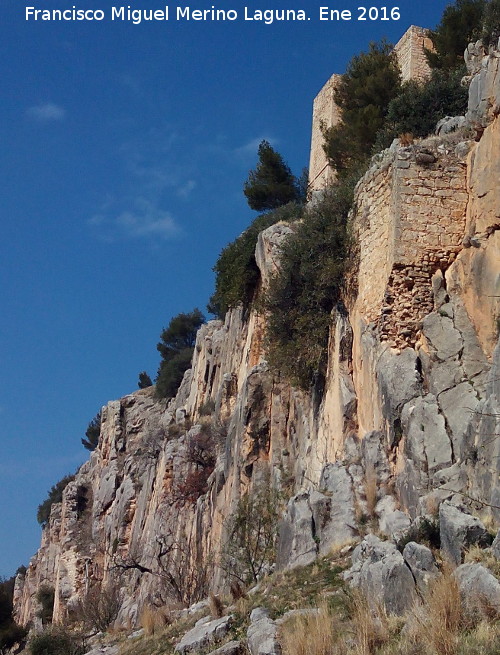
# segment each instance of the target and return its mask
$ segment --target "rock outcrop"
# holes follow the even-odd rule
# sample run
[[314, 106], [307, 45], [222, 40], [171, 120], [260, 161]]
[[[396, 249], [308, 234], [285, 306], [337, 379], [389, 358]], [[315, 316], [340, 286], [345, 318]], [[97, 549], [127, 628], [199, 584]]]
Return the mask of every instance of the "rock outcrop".
[[[210, 321], [199, 330], [191, 369], [186, 374], [175, 399], [167, 403], [155, 399], [151, 390], [140, 390], [105, 406], [98, 448], [64, 491], [62, 503], [54, 505], [37, 554], [15, 585], [15, 613], [20, 624], [36, 621], [37, 591], [44, 583], [55, 588], [54, 619], [63, 620], [93, 586], [110, 587], [119, 576], [121, 608], [117, 622], [136, 624], [143, 606], [161, 606], [173, 599], [188, 605], [211, 584], [214, 589], [224, 586], [226, 572], [217, 566], [227, 534], [227, 521], [244, 493], [270, 483], [288, 496], [278, 542], [278, 567], [298, 566], [361, 536], [366, 522], [377, 521], [388, 542], [369, 535], [356, 550], [351, 580], [381, 598], [391, 612], [402, 613], [423, 583], [436, 572], [430, 554], [408, 543], [402, 555], [393, 544], [418, 516], [435, 513], [441, 503], [442, 537], [457, 564], [471, 532], [457, 524], [457, 506], [479, 500], [483, 511], [500, 521], [500, 348], [498, 338], [500, 307], [500, 140], [498, 52], [486, 55], [470, 50], [471, 93], [466, 125], [477, 127], [477, 142], [453, 132], [405, 148], [396, 143], [376, 159], [357, 187], [353, 224], [359, 246], [357, 293], [347, 300], [347, 312], [333, 316], [323, 394], [299, 391], [268, 369], [263, 344], [265, 318], [256, 312], [233, 308], [223, 321]], [[279, 245], [292, 228], [280, 223], [260, 235], [256, 256], [263, 286], [279, 264]], [[212, 464], [193, 461], [192, 442], [210, 432], [214, 450]], [[469, 569], [461, 569], [461, 585], [469, 584]], [[215, 407], [209, 418], [199, 408]]]

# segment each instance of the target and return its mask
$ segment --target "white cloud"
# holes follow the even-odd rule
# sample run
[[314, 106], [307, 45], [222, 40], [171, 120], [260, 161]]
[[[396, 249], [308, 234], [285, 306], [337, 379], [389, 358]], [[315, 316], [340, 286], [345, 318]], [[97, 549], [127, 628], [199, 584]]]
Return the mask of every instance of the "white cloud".
[[234, 152], [239, 155], [244, 156], [250, 156], [248, 155], [256, 156], [257, 154], [260, 143], [264, 140], [271, 144], [273, 146], [278, 143], [277, 139], [265, 136], [261, 136], [253, 139], [248, 142], [242, 146], [236, 148]]
[[191, 179], [184, 184], [177, 191], [178, 196], [182, 197], [183, 198], [187, 198], [196, 187], [197, 185], [195, 181]]
[[107, 203], [102, 212], [94, 216], [88, 221], [91, 226], [98, 231], [98, 235], [106, 241], [114, 241], [119, 238], [134, 239], [161, 239], [166, 240], [179, 233], [179, 228], [170, 213], [159, 208], [149, 201], [143, 198], [139, 198], [135, 200], [133, 209], [121, 211], [113, 211], [112, 205]]
[[53, 121], [58, 121], [64, 119], [66, 113], [65, 109], [53, 103], [43, 103], [43, 104], [32, 106], [26, 110], [26, 114], [29, 118], [41, 123]]

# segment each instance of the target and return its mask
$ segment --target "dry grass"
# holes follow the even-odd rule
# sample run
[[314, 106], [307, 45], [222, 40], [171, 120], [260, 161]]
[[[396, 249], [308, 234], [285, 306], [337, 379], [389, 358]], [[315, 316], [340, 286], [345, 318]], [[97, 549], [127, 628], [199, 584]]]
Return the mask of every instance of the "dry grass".
[[369, 603], [367, 598], [359, 591], [352, 592], [351, 605], [352, 625], [355, 637], [355, 643], [354, 652], [357, 655], [373, 655], [378, 649], [389, 641], [391, 634], [389, 619], [384, 609], [379, 605], [374, 609]]
[[411, 133], [404, 133], [399, 136], [400, 145], [404, 147], [408, 146], [414, 143], [414, 135]]
[[147, 636], [151, 636], [160, 632], [171, 622], [168, 610], [164, 608], [160, 608], [149, 606], [145, 606], [142, 610], [140, 616], [140, 624]]
[[282, 626], [280, 633], [280, 641], [284, 655], [341, 655], [342, 644], [337, 643], [338, 627], [327, 605], [323, 603], [316, 613], [299, 616], [291, 619]]
[[452, 573], [451, 568], [445, 568], [442, 575], [437, 578], [430, 584], [422, 604], [416, 608], [410, 625], [409, 635], [414, 643], [421, 644], [437, 655], [456, 655], [460, 629], [464, 624], [464, 620], [458, 583]]
[[464, 559], [465, 563], [478, 563], [489, 569], [495, 576], [500, 577], [500, 561], [494, 557], [490, 550], [485, 550], [477, 545], [473, 545], [466, 551]]

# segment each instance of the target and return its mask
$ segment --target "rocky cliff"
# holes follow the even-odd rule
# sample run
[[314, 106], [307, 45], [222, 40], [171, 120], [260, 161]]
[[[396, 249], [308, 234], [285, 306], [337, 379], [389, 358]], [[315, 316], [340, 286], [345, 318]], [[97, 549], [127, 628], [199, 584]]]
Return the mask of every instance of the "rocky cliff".
[[[489, 514], [500, 523], [500, 348], [497, 344], [500, 312], [500, 105], [499, 53], [470, 48], [467, 55], [471, 92], [465, 128], [405, 147], [396, 144], [376, 158], [357, 187], [353, 221], [358, 243], [357, 291], [347, 304], [347, 312], [333, 315], [325, 389], [307, 395], [268, 370], [263, 346], [264, 318], [256, 312], [229, 311], [224, 322], [211, 321], [199, 330], [191, 371], [187, 372], [175, 399], [168, 403], [157, 401], [150, 390], [141, 390], [110, 403], [104, 409], [99, 446], [64, 491], [62, 504], [54, 505], [38, 551], [14, 590], [17, 621], [37, 621], [36, 591], [45, 583], [55, 588], [54, 620], [63, 620], [90, 588], [119, 580], [122, 601], [119, 622], [134, 624], [144, 604], [162, 605], [173, 598], [187, 604], [210, 583], [216, 588], [224, 584], [224, 571], [217, 567], [229, 517], [247, 490], [272, 483], [289, 497], [280, 526], [277, 565], [284, 568], [309, 562], [332, 547], [357, 538], [367, 516], [377, 520], [379, 531], [391, 538], [403, 533], [419, 515], [433, 513], [444, 500]], [[292, 228], [279, 223], [260, 234], [256, 255], [263, 287], [279, 262], [279, 245]], [[211, 435], [213, 452], [204, 451], [205, 435]], [[203, 451], [201, 463], [192, 448]]]

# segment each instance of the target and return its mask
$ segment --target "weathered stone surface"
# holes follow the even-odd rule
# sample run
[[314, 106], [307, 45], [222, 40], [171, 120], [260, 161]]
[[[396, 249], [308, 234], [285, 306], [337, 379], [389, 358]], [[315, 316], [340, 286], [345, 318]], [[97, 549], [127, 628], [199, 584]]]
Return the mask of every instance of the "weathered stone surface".
[[120, 647], [116, 645], [109, 646], [99, 646], [84, 654], [86, 655], [118, 655], [120, 651]]
[[440, 413], [436, 399], [431, 393], [423, 397], [417, 397], [404, 406], [401, 415], [401, 420], [403, 431], [406, 436], [405, 447], [408, 456], [422, 468], [427, 470], [431, 473], [439, 469], [449, 466], [452, 462], [452, 446], [446, 430], [444, 417]]
[[462, 457], [466, 448], [466, 441], [470, 423], [473, 418], [478, 402], [477, 396], [473, 387], [470, 383], [464, 382], [448, 390], [441, 393], [437, 399], [451, 431], [454, 453], [456, 458]]
[[270, 619], [268, 610], [261, 607], [255, 609], [251, 612], [250, 619], [251, 622], [247, 632], [247, 644], [251, 655], [281, 655], [281, 649], [277, 637], [277, 626], [275, 622]]
[[465, 513], [454, 506], [447, 502], [443, 502], [440, 506], [439, 512], [440, 530], [441, 548], [444, 554], [455, 564], [461, 564], [465, 549], [473, 544], [477, 544], [483, 547], [489, 546], [491, 542], [491, 537], [481, 521], [477, 518]]
[[182, 654], [199, 651], [216, 642], [223, 638], [227, 633], [231, 624], [232, 616], [228, 615], [217, 619], [213, 619], [209, 616], [203, 618], [198, 621], [193, 628], [186, 633], [175, 647], [175, 652]]
[[383, 604], [389, 613], [401, 615], [411, 607], [415, 598], [415, 583], [412, 575], [401, 554], [392, 543], [383, 541], [374, 535], [368, 535], [356, 548], [352, 556], [353, 566], [344, 574], [345, 578], [352, 586], [360, 588], [366, 595], [370, 602]]
[[279, 546], [277, 558], [277, 565], [279, 569], [288, 567], [303, 566], [312, 562], [317, 556], [318, 547], [313, 535], [313, 515], [309, 501], [309, 493], [305, 492], [291, 498], [288, 504], [286, 513], [280, 524], [279, 533]]
[[244, 644], [240, 641], [230, 641], [221, 647], [215, 650], [210, 652], [210, 655], [243, 655], [246, 651]]
[[425, 317], [423, 324], [423, 332], [429, 341], [434, 351], [437, 358], [442, 361], [456, 356], [463, 349], [463, 342], [459, 331], [455, 329], [451, 318], [436, 313], [432, 313]]
[[381, 533], [397, 541], [409, 528], [411, 524], [410, 518], [403, 512], [396, 508], [396, 502], [393, 496], [387, 495], [379, 500], [375, 508], [375, 512], [378, 518], [378, 526]]
[[482, 606], [489, 613], [493, 610], [500, 615], [500, 583], [497, 579], [488, 569], [477, 563], [471, 563], [459, 566], [454, 573], [458, 581], [462, 596], [465, 603], [473, 606], [477, 603], [480, 610]]
[[448, 134], [461, 128], [466, 124], [466, 120], [465, 116], [457, 116], [453, 117], [447, 116], [437, 122], [435, 133], [438, 135]]
[[278, 269], [280, 254], [280, 249], [288, 236], [294, 232], [288, 224], [282, 223], [278, 223], [269, 227], [259, 234], [255, 254], [256, 263], [260, 270], [263, 286], [267, 287], [271, 277]]
[[494, 556], [498, 559], [500, 559], [500, 530], [499, 530], [491, 546], [491, 551]]
[[319, 540], [319, 555], [327, 554], [333, 547], [343, 545], [357, 535], [353, 492], [351, 479], [345, 467], [337, 463], [325, 465], [320, 480], [320, 487], [321, 493], [312, 492], [310, 498], [310, 504], [313, 515], [316, 540]]
[[421, 544], [414, 542], [409, 542], [405, 547], [402, 554], [406, 563], [410, 568], [413, 575], [416, 581], [418, 589], [422, 592], [425, 590], [430, 580], [435, 578], [439, 573], [433, 553], [429, 548]]

